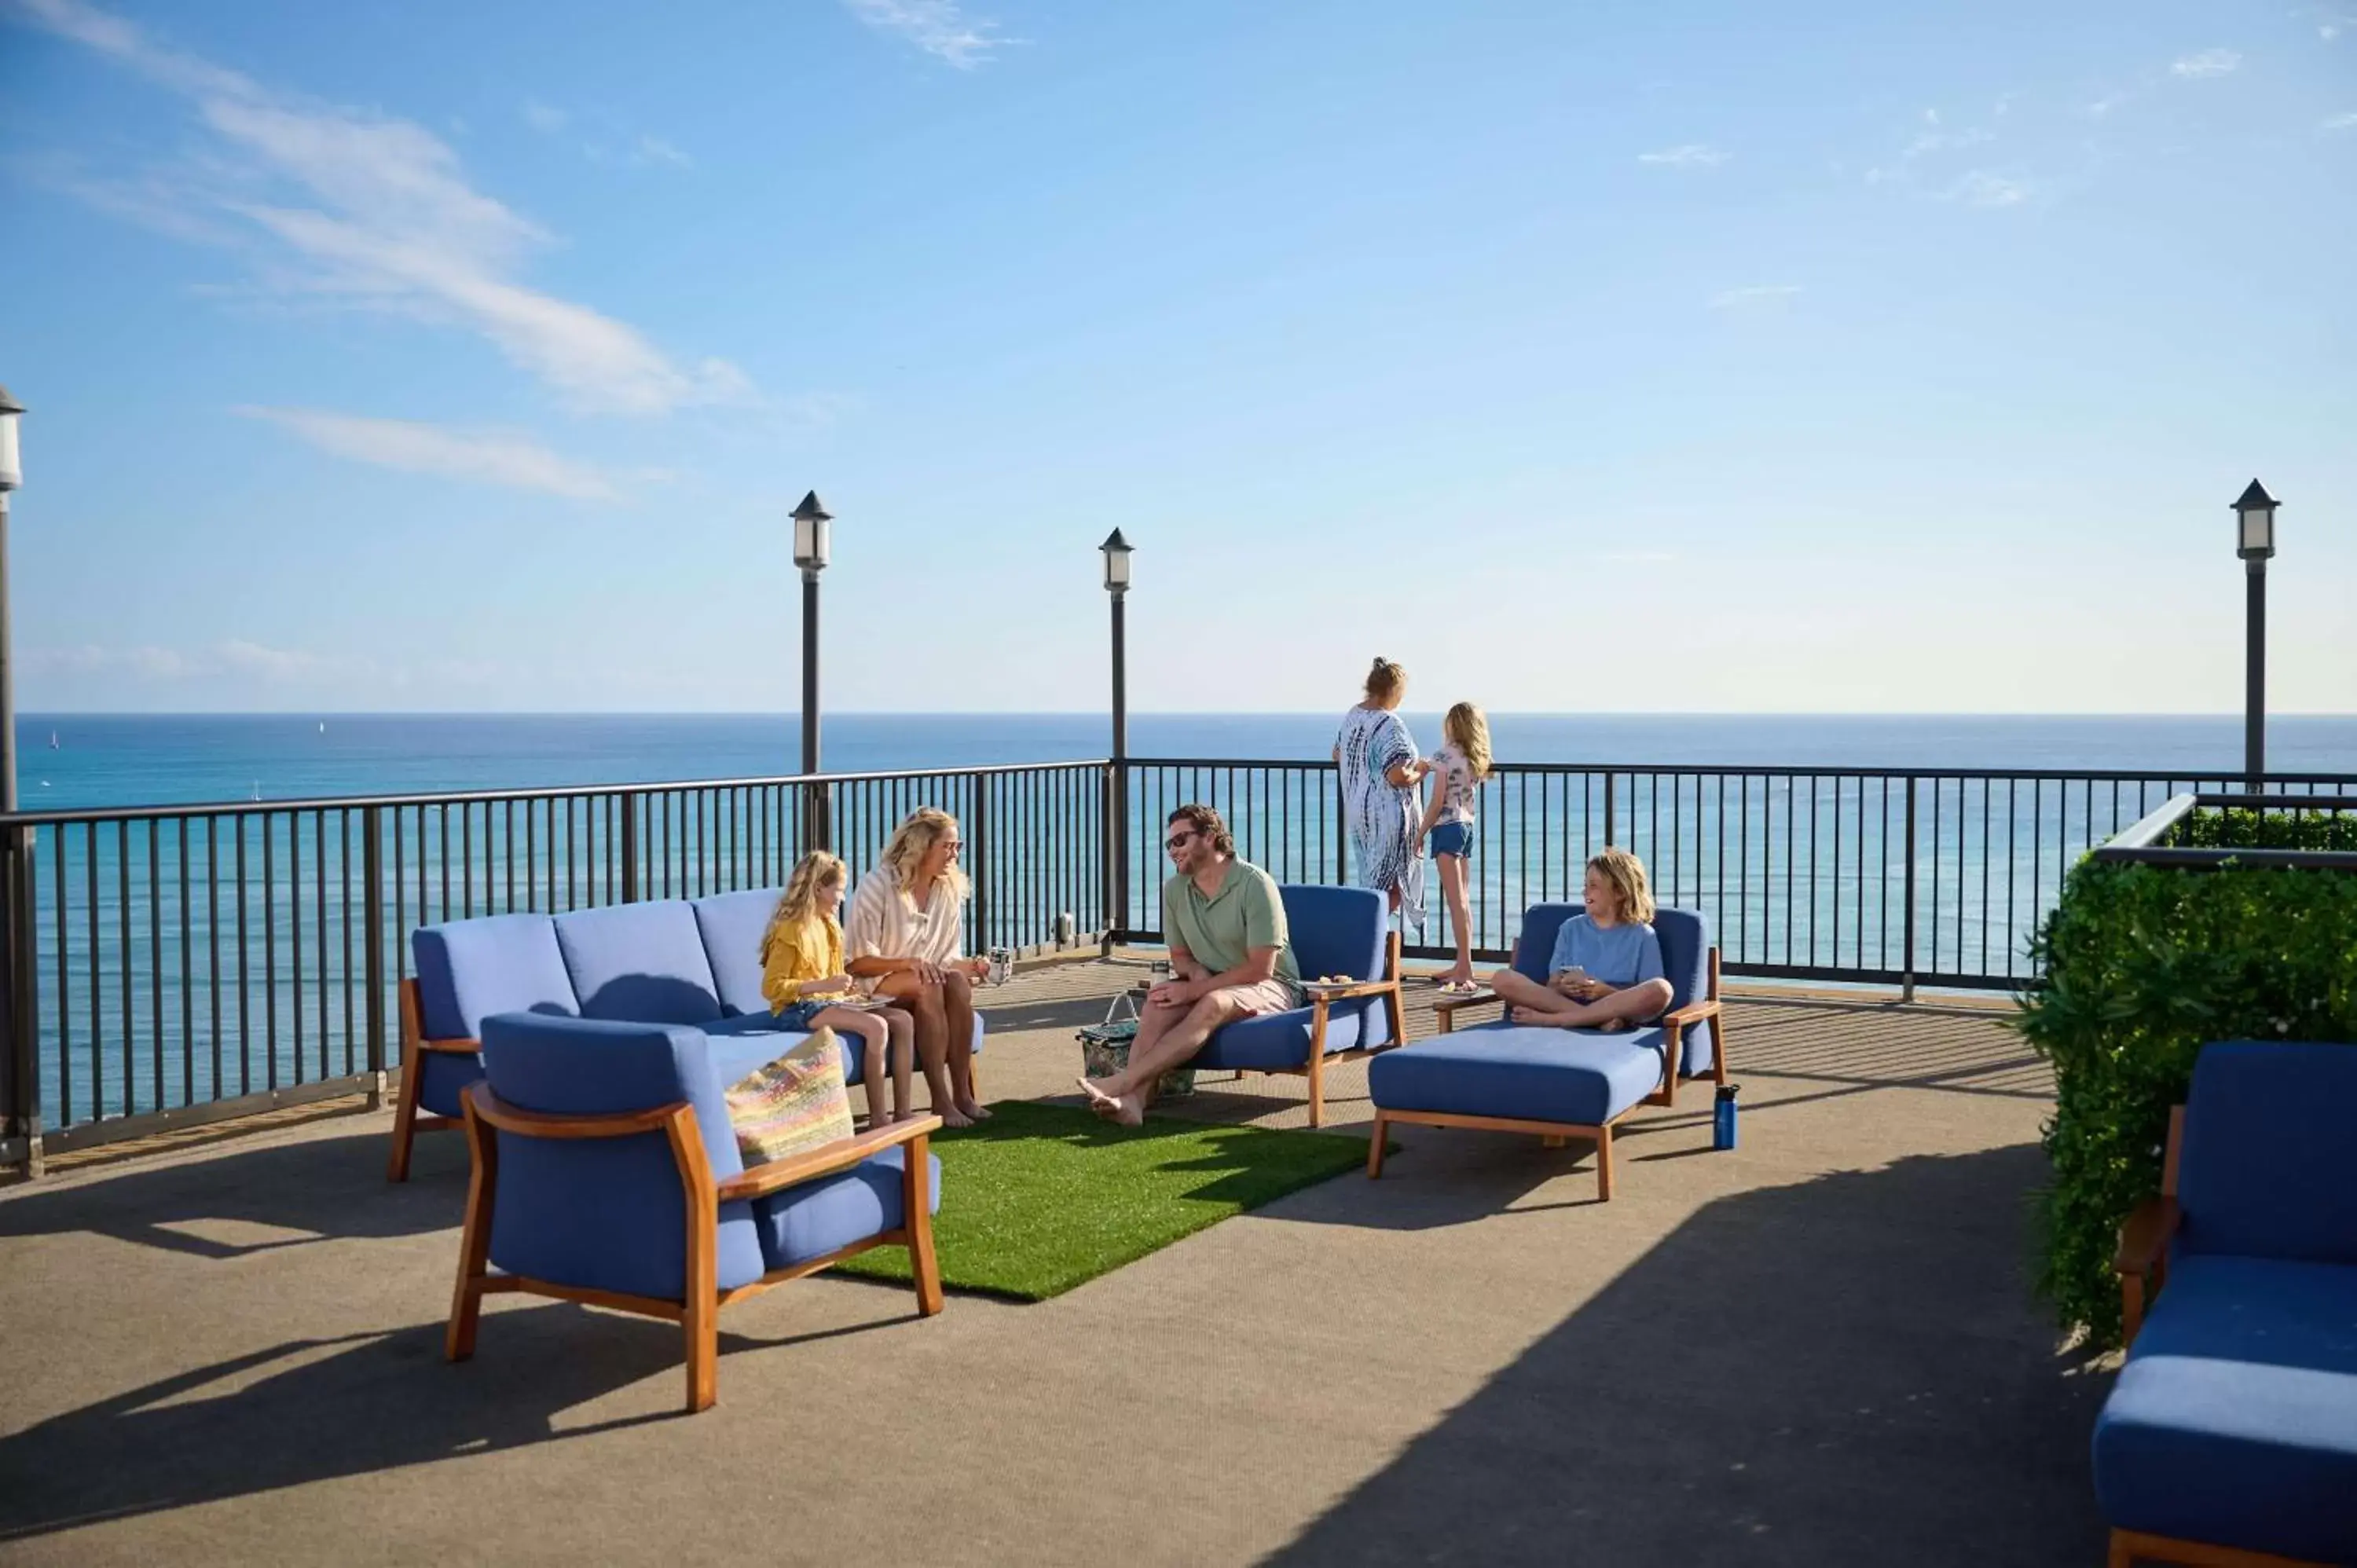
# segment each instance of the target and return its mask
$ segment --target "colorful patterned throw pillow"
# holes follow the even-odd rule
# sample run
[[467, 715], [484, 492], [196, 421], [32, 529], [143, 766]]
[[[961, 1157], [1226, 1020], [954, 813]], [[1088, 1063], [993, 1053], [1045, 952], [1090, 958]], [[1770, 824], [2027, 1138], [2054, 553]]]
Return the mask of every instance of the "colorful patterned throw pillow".
[[839, 1044], [832, 1029], [822, 1028], [773, 1061], [751, 1072], [725, 1090], [725, 1100], [743, 1162], [748, 1168], [784, 1158], [800, 1152], [852, 1137], [854, 1129]]

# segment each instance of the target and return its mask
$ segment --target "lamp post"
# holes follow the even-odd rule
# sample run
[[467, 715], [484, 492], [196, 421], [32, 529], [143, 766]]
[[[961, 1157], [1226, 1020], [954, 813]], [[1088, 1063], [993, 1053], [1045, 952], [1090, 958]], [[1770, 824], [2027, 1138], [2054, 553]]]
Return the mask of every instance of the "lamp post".
[[[22, 1148], [21, 1161], [27, 1176], [42, 1175], [43, 1157], [32, 980], [34, 971], [32, 830], [11, 825], [0, 838], [0, 1026], [5, 1027], [5, 1048], [0, 1056], [0, 1133]], [[7, 563], [9, 494], [22, 484], [17, 424], [25, 409], [0, 387], [0, 812], [15, 812], [19, 803]]]
[[16, 720], [13, 687], [12, 650], [8, 616], [7, 532], [9, 493], [22, 485], [17, 428], [18, 419], [26, 410], [0, 386], [0, 811], [15, 811], [18, 807]]
[[1108, 938], [1125, 929], [1127, 911], [1127, 838], [1125, 596], [1131, 583], [1132, 549], [1117, 527], [1100, 546], [1103, 560], [1103, 582], [1111, 605], [1112, 703], [1112, 797], [1108, 820], [1110, 857], [1114, 869], [1111, 891], [1114, 908], [1107, 912]]
[[2275, 553], [2275, 514], [2278, 504], [2255, 478], [2233, 507], [2237, 516], [2237, 554], [2244, 561], [2246, 575], [2246, 653], [2245, 771], [2247, 789], [2255, 794], [2263, 790], [2265, 772], [2265, 716], [2266, 585], [2266, 561]]
[[[802, 773], [813, 776], [820, 768], [820, 708], [819, 704], [820, 624], [819, 580], [829, 560], [832, 518], [813, 490], [807, 492], [793, 512], [793, 562], [801, 570], [802, 588]], [[823, 786], [807, 786], [803, 836], [805, 851], [823, 847], [828, 841]]]

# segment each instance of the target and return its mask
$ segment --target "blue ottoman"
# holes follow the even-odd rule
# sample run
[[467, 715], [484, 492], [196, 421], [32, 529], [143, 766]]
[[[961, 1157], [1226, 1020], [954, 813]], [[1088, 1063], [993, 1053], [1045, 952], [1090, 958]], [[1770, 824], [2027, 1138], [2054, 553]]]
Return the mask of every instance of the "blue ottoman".
[[1370, 1177], [1380, 1177], [1388, 1127], [1394, 1122], [1534, 1133], [1556, 1142], [1568, 1135], [1589, 1137], [1597, 1143], [1599, 1198], [1611, 1198], [1611, 1125], [1641, 1103], [1660, 1099], [1668, 1036], [1656, 1026], [1615, 1034], [1534, 1026], [1491, 1026], [1438, 1036], [1374, 1058], [1369, 1065], [1369, 1088], [1377, 1112], [1367, 1167]]

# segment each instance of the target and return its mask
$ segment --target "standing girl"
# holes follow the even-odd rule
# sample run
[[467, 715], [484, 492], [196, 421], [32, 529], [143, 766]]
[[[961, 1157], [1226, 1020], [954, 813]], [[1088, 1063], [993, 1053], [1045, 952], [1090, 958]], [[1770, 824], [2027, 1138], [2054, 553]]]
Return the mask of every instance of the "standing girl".
[[1429, 766], [1438, 777], [1422, 823], [1439, 877], [1456, 942], [1457, 957], [1455, 967], [1439, 978], [1443, 993], [1467, 993], [1478, 990], [1472, 969], [1469, 886], [1480, 783], [1488, 776], [1492, 763], [1491, 739], [1483, 711], [1474, 703], [1459, 702], [1448, 710], [1444, 721], [1444, 743], [1433, 752]]
[[[845, 966], [842, 932], [837, 915], [848, 878], [844, 862], [825, 852], [813, 852], [798, 862], [761, 940], [762, 992], [783, 1028], [813, 1032], [823, 1026], [862, 1041], [863, 1078], [871, 1129], [913, 1117], [911, 1075], [913, 1020], [905, 1010], [865, 1004]], [[888, 1077], [892, 1092], [888, 1110], [883, 1091]]]
[[1420, 929], [1424, 919], [1423, 865], [1417, 786], [1431, 767], [1419, 758], [1415, 742], [1395, 711], [1405, 693], [1406, 672], [1401, 665], [1378, 656], [1366, 679], [1361, 701], [1346, 713], [1332, 752], [1340, 771], [1350, 835], [1357, 855], [1359, 886], [1385, 893], [1389, 908], [1402, 913], [1404, 928], [1411, 922]]

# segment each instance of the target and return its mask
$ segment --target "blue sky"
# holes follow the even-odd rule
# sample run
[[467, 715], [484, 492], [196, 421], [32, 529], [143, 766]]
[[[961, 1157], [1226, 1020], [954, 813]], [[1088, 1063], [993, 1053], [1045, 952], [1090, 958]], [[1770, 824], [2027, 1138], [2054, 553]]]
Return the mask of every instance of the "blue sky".
[[2227, 504], [2255, 473], [2286, 501], [2271, 596], [2276, 707], [2357, 710], [2357, 4], [1084, 4], [1075, 0], [777, 0], [761, 5], [116, 5], [0, 0], [0, 378], [29, 406], [12, 553], [20, 704], [29, 709], [790, 709], [798, 691], [797, 601], [785, 514], [814, 485], [839, 516], [828, 599], [827, 702], [841, 710], [1089, 709], [1103, 703], [1105, 609], [1093, 545], [1117, 524], [1136, 545], [1132, 703], [1142, 709], [1327, 709], [1380, 651], [1410, 665], [1420, 708], [1467, 696], [1503, 710], [2195, 712], [2240, 704], [2243, 593]]

